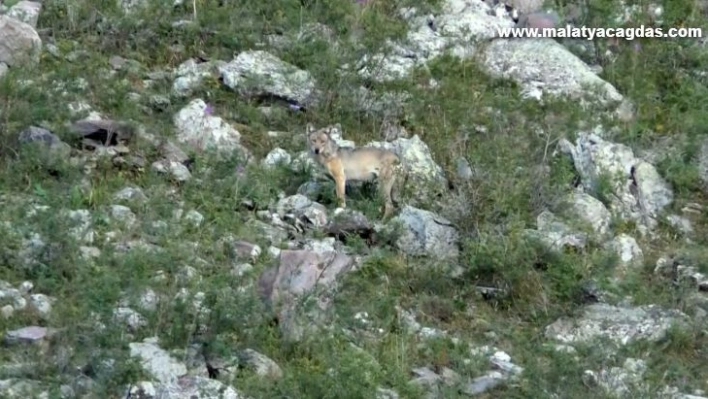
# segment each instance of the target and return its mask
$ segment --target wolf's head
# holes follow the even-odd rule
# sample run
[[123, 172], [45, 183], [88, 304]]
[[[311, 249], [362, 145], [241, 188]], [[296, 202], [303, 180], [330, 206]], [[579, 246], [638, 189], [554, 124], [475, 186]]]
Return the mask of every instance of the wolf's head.
[[330, 127], [320, 128], [322, 129], [316, 129], [312, 124], [308, 123], [306, 129], [309, 149], [313, 154], [328, 157], [334, 155], [337, 149], [337, 145], [330, 135]]

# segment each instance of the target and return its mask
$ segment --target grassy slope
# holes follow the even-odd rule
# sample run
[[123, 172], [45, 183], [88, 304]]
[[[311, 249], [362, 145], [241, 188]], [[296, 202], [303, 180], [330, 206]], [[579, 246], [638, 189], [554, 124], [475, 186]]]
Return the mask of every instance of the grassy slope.
[[[520, 229], [534, 227], [536, 214], [569, 189], [575, 173], [567, 159], [547, 159], [547, 144], [575, 129], [583, 111], [563, 101], [542, 106], [521, 100], [514, 84], [489, 79], [471, 64], [443, 58], [401, 83], [373, 86], [376, 91], [403, 87], [414, 95], [407, 125], [429, 145], [437, 162], [452, 173], [455, 157], [464, 156], [486, 175], [463, 190], [471, 212], [458, 213], [456, 220], [465, 238], [462, 260], [466, 273], [457, 280], [426, 267], [427, 261], [406, 260], [385, 248], [358, 273], [348, 276], [336, 306], [341, 326], [355, 325], [354, 313], [367, 311], [375, 326], [387, 332], [382, 340], [356, 342], [377, 359], [378, 366], [351, 348], [343, 336], [285, 348], [275, 330], [263, 324], [260, 304], [220, 293], [244, 281], [229, 277], [230, 262], [213, 244], [225, 233], [255, 240], [244, 222], [252, 215], [237, 209], [241, 199], [250, 198], [265, 206], [293, 177], [286, 171], [254, 171], [245, 178], [233, 175], [233, 163], [210, 164], [214, 173], [201, 183], [188, 182], [178, 190], [177, 199], [206, 216], [203, 227], [151, 232], [150, 221], [167, 220], [177, 205], [165, 179], [148, 173], [138, 176], [118, 174], [106, 166], [91, 174], [89, 190], [80, 191], [81, 173], [67, 165], [60, 180], [48, 175], [27, 156], [17, 158], [16, 134], [30, 124], [44, 123], [64, 138], [69, 102], [82, 100], [112, 118], [137, 120], [157, 135], [172, 135], [172, 115], [190, 99], [175, 98], [163, 113], [148, 114], [126, 96], [130, 92], [169, 95], [171, 81], [143, 90], [136, 85], [151, 71], [173, 68], [195, 54], [228, 61], [234, 53], [252, 48], [263, 33], [296, 31], [303, 22], [318, 22], [331, 26], [344, 44], [337, 50], [321, 41], [302, 42], [270, 52], [312, 73], [328, 94], [360, 84], [355, 77], [341, 78], [334, 69], [380, 47], [383, 38], [400, 36], [406, 29], [393, 13], [404, 1], [376, 6], [362, 17], [350, 2], [315, 2], [306, 10], [296, 1], [227, 1], [220, 8], [215, 1], [198, 1], [198, 25], [172, 29], [171, 21], [191, 18], [191, 9], [159, 5], [133, 16], [123, 17], [111, 2], [46, 2], [39, 25], [50, 30], [61, 52], [86, 51], [74, 63], [45, 54], [38, 69], [12, 70], [0, 84], [0, 188], [15, 198], [0, 209], [2, 219], [38, 232], [57, 246], [44, 265], [28, 268], [18, 267], [15, 237], [0, 241], [0, 279], [16, 283], [33, 280], [36, 291], [58, 297], [50, 325], [69, 329], [62, 342], [77, 351], [71, 367], [97, 356], [125, 359], [122, 327], [97, 332], [86, 317], [90, 311], [108, 317], [123, 291], [135, 299], [145, 286], [173, 298], [180, 287], [150, 280], [158, 269], [173, 274], [186, 264], [198, 268], [203, 280], [191, 283], [192, 292], [203, 291], [216, 316], [209, 323], [223, 352], [252, 347], [277, 361], [287, 376], [275, 385], [243, 372], [234, 386], [256, 397], [369, 397], [378, 385], [394, 388], [404, 397], [418, 396], [406, 383], [411, 368], [431, 364], [447, 366], [473, 378], [487, 370], [484, 362], [463, 363], [469, 351], [443, 341], [422, 344], [401, 332], [394, 306], [416, 310], [420, 323], [447, 330], [473, 345], [493, 344], [509, 353], [528, 373], [519, 383], [502, 388], [506, 397], [544, 397], [557, 390], [567, 397], [589, 397], [580, 379], [583, 369], [597, 369], [608, 365], [589, 348], [579, 348], [582, 356], [579, 363], [544, 346], [543, 327], [578, 308], [577, 296], [583, 283], [591, 277], [620, 297], [630, 295], [641, 303], [658, 303], [687, 310], [686, 292], [676, 291], [669, 283], [652, 276], [653, 262], [667, 249], [685, 248], [668, 228], [657, 243], [643, 243], [647, 268], [627, 277], [621, 287], [608, 287], [603, 278], [611, 275], [614, 259], [595, 247], [586, 254], [550, 255], [519, 240]], [[684, 70], [706, 66], [702, 51], [656, 40], [644, 42], [641, 53], [625, 52], [602, 76], [638, 104], [638, 121], [620, 128], [615, 140], [646, 149], [662, 137], [680, 137], [679, 155], [659, 164], [661, 173], [676, 187], [678, 209], [686, 202], [703, 200], [696, 168], [691, 162], [697, 153], [690, 142], [704, 133], [706, 88]], [[214, 80], [194, 94], [215, 106], [215, 114], [250, 127], [243, 140], [260, 157], [277, 144], [289, 150], [302, 150], [291, 143], [276, 143], [265, 134], [270, 129], [300, 134], [308, 120], [318, 125], [341, 122], [347, 138], [360, 142], [379, 138], [373, 133], [380, 122], [355, 113], [349, 98], [332, 96], [323, 108], [305, 117], [282, 113], [268, 119]], [[151, 236], [166, 250], [160, 254], [117, 255], [106, 248], [94, 263], [79, 259], [77, 243], [65, 235], [65, 221], [54, 214], [23, 219], [28, 200], [54, 208], [87, 209], [93, 213], [99, 244], [103, 234], [117, 228], [105, 219], [115, 191], [128, 185], [142, 187], [150, 201], [130, 207], [144, 223], [126, 232], [132, 238]], [[658, 347], [631, 346], [620, 355], [649, 359], [651, 384], [708, 389], [703, 360], [708, 343], [704, 334], [683, 331]], [[157, 333], [168, 348], [183, 348], [191, 341], [193, 316], [182, 307], [165, 300], [136, 339]], [[137, 367], [121, 361], [115, 374], [98, 374], [98, 383], [108, 392], [138, 376]], [[691, 9], [675, 1], [667, 4], [667, 25], [698, 26]], [[496, 284], [512, 288], [510, 297], [485, 303], [474, 291], [475, 284]], [[107, 78], [108, 59], [115, 54], [138, 62], [138, 67]], [[60, 366], [46, 364], [31, 371], [31, 377], [64, 383]], [[9, 321], [0, 320], [2, 330], [47, 323], [23, 312]], [[704, 272], [708, 254], [696, 249], [705, 244], [705, 219], [698, 221], [694, 255]], [[213, 266], [202, 267], [183, 243], [200, 242], [199, 256]], [[377, 208], [361, 198], [350, 205], [374, 216]], [[356, 26], [368, 33], [356, 46], [346, 41]], [[422, 90], [415, 85], [434, 77], [441, 85], [435, 90]], [[551, 179], [539, 179], [537, 166], [545, 162], [551, 165]], [[470, 130], [470, 141], [460, 146], [460, 129]], [[501, 111], [501, 118], [484, 111], [488, 106]], [[548, 134], [543, 138], [533, 132], [540, 125]], [[486, 133], [474, 133], [473, 125], [486, 126]], [[254, 269], [258, 273], [269, 261], [263, 258]], [[75, 83], [80, 77], [89, 84], [83, 89]], [[332, 367], [338, 370], [336, 379], [327, 374]], [[67, 84], [64, 93], [56, 87], [59, 81]], [[25, 87], [19, 82], [29, 79], [35, 83]], [[632, 226], [618, 226], [632, 235]]]

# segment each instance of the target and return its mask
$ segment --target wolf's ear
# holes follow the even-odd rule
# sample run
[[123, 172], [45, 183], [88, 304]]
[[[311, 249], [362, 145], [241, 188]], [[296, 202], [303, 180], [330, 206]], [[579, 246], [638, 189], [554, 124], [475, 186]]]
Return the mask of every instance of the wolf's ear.
[[306, 126], [306, 134], [308, 135], [315, 131], [316, 130], [313, 124], [311, 123], [307, 123]]

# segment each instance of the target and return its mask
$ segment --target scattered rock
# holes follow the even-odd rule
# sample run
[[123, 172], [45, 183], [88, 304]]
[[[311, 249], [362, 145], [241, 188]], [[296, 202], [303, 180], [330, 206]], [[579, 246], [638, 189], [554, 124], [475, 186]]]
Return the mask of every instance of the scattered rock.
[[442, 3], [442, 12], [438, 15], [419, 15], [416, 9], [404, 9], [402, 13], [409, 26], [409, 30], [404, 40], [400, 43], [392, 43], [388, 54], [365, 55], [357, 66], [360, 74], [364, 77], [382, 81], [389, 81], [405, 77], [416, 67], [440, 56], [448, 49], [455, 55], [471, 56], [477, 49], [474, 43], [498, 37], [498, 29], [513, 26], [513, 20], [500, 18], [490, 15], [491, 8], [481, 1], [449, 0]]
[[518, 10], [521, 14], [517, 22], [516, 27], [521, 28], [541, 29], [552, 28], [556, 28], [559, 24], [561, 20], [557, 13], [553, 12], [536, 12], [524, 11]]
[[485, 49], [481, 57], [483, 67], [492, 76], [514, 80], [522, 86], [523, 95], [529, 98], [542, 99], [544, 94], [554, 96], [566, 95], [581, 100], [587, 93], [587, 86], [596, 86], [600, 88], [600, 96], [596, 99], [602, 103], [619, 105], [623, 99], [622, 95], [609, 83], [601, 79], [586, 64], [560, 44], [552, 39], [498, 39], [493, 41]]
[[192, 176], [188, 168], [184, 164], [177, 162], [167, 160], [163, 160], [154, 162], [151, 166], [152, 170], [158, 173], [168, 175], [174, 179], [179, 182], [184, 182], [190, 180]]
[[157, 338], [154, 337], [146, 339], [139, 343], [129, 343], [130, 356], [137, 358], [141, 361], [146, 372], [150, 373], [157, 381], [163, 384], [176, 384], [179, 378], [187, 373], [186, 366], [173, 358], [164, 350], [159, 347]]
[[566, 198], [566, 202], [569, 206], [569, 217], [573, 219], [579, 220], [588, 224], [597, 237], [601, 237], [606, 236], [609, 232], [611, 220], [611, 215], [602, 202], [591, 196], [585, 193], [580, 192], [576, 192], [571, 194]]
[[559, 142], [560, 149], [571, 156], [582, 181], [583, 187], [589, 190], [597, 190], [604, 186], [602, 179], [609, 179], [611, 193], [604, 193], [609, 196], [610, 210], [625, 219], [634, 221], [640, 224], [646, 233], [650, 231], [658, 224], [656, 219], [661, 211], [673, 201], [673, 193], [669, 185], [661, 177], [653, 166], [642, 160], [635, 158], [632, 150], [625, 145], [612, 143], [602, 139], [598, 132], [580, 132], [575, 145], [564, 139]]
[[10, 8], [6, 15], [16, 19], [25, 23], [36, 29], [39, 16], [43, 5], [40, 2], [21, 0], [10, 7]]
[[617, 345], [626, 345], [641, 338], [654, 342], [664, 337], [668, 329], [674, 325], [681, 325], [687, 321], [687, 316], [678, 311], [661, 309], [657, 306], [653, 305], [638, 307], [623, 307], [600, 303], [587, 305], [582, 315], [576, 320], [562, 318], [553, 323], [546, 328], [546, 337], [565, 343], [587, 343], [596, 338], [605, 338], [613, 342]]
[[283, 373], [281, 369], [273, 360], [251, 349], [246, 349], [240, 352], [240, 357], [245, 364], [254, 369], [256, 374], [263, 377], [267, 377], [275, 379], [279, 379], [283, 377]]
[[[356, 263], [355, 258], [345, 254], [331, 251], [323, 252], [317, 252], [309, 250], [281, 250], [277, 265], [265, 271], [261, 276], [258, 283], [259, 294], [275, 312], [279, 321], [279, 325], [287, 339], [299, 340], [307, 327], [316, 327], [321, 326], [322, 318], [331, 305], [333, 299], [326, 293], [336, 287], [337, 279], [352, 269]], [[313, 297], [310, 293], [317, 288], [324, 290], [315, 300], [317, 309], [305, 315], [300, 301], [308, 297]], [[309, 322], [305, 316], [309, 316]]]
[[453, 225], [448, 221], [428, 211], [411, 207], [406, 205], [401, 212], [392, 221], [399, 221], [403, 226], [403, 232], [395, 244], [403, 253], [413, 256], [428, 256], [435, 259], [449, 259], [459, 257], [459, 234]]
[[632, 267], [639, 267], [643, 266], [644, 259], [642, 250], [641, 249], [634, 238], [625, 234], [620, 234], [611, 241], [607, 243], [607, 247], [618, 255], [620, 264], [623, 268]]
[[549, 248], [558, 251], [562, 251], [567, 248], [573, 248], [582, 249], [586, 246], [588, 239], [587, 234], [580, 232], [574, 230], [549, 211], [544, 211], [537, 216], [537, 230], [532, 230], [528, 229], [524, 231], [525, 235], [530, 238], [538, 240]]
[[30, 326], [16, 330], [8, 331], [5, 335], [4, 341], [6, 345], [25, 344], [35, 344], [43, 341], [51, 336], [55, 331], [46, 327]]
[[35, 126], [31, 126], [20, 133], [18, 139], [19, 143], [27, 146], [32, 145], [40, 150], [40, 157], [46, 168], [51, 168], [61, 161], [68, 160], [71, 152], [71, 147], [60, 139], [49, 130]]
[[221, 65], [218, 68], [225, 85], [232, 89], [241, 95], [250, 98], [264, 98], [273, 97], [281, 99], [291, 104], [308, 108], [315, 104], [317, 94], [314, 81], [309, 72], [301, 70], [296, 67], [285, 62], [265, 51], [246, 51], [241, 53], [229, 63]]
[[251, 261], [256, 261], [259, 256], [261, 255], [262, 251], [261, 247], [255, 244], [243, 240], [239, 240], [232, 236], [228, 236], [220, 239], [220, 244], [225, 246], [231, 254], [232, 258]]
[[246, 397], [237, 392], [234, 388], [214, 379], [196, 376], [184, 376], [179, 378], [176, 384], [162, 384], [156, 389], [157, 393], [155, 399], [159, 398], [174, 399], [210, 399], [214, 398], [225, 399], [246, 399]]
[[349, 236], [357, 236], [366, 240], [370, 245], [374, 243], [375, 239], [375, 231], [374, 227], [366, 217], [360, 212], [349, 210], [345, 210], [328, 223], [324, 230], [327, 234], [345, 243]]
[[675, 283], [688, 282], [696, 287], [699, 291], [708, 292], [708, 276], [699, 272], [695, 266], [682, 264], [678, 259], [673, 259], [669, 257], [660, 257], [657, 261], [654, 271], [655, 273], [669, 278]]
[[134, 310], [128, 307], [120, 307], [115, 309], [113, 315], [116, 322], [124, 324], [128, 328], [130, 332], [134, 332], [138, 331], [142, 327], [147, 326], [147, 321], [144, 317]]
[[699, 177], [703, 184], [703, 191], [708, 193], [708, 139], [702, 140], [697, 158], [697, 165], [699, 173]]
[[543, 0], [510, 0], [509, 4], [520, 13], [525, 14], [533, 13], [539, 11], [543, 6]]
[[297, 194], [292, 196], [286, 197], [280, 200], [276, 206], [277, 212], [280, 218], [293, 220], [298, 228], [302, 222], [304, 226], [310, 225], [316, 228], [320, 228], [328, 224], [326, 207], [318, 203], [312, 201], [303, 195]]
[[155, 399], [159, 398], [180, 399], [209, 399], [213, 398], [228, 399], [247, 399], [232, 387], [224, 384], [220, 381], [201, 376], [188, 375], [187, 367], [173, 358], [164, 350], [157, 345], [157, 338], [147, 338], [141, 343], [133, 343], [129, 344], [131, 356], [137, 358], [141, 361], [143, 368], [155, 378], [155, 382], [144, 381], [128, 388], [129, 395], [145, 395], [135, 397]]
[[53, 299], [43, 294], [33, 294], [29, 296], [29, 307], [38, 315], [44, 320], [48, 320], [51, 314], [52, 308]]
[[140, 203], [147, 201], [147, 197], [142, 190], [142, 189], [134, 187], [125, 187], [116, 193], [113, 198], [118, 201], [134, 201]]
[[288, 166], [291, 162], [291, 158], [290, 154], [286, 151], [280, 148], [276, 148], [269, 152], [262, 162], [267, 168], [272, 168], [279, 165], [283, 165]]
[[238, 131], [220, 117], [211, 115], [211, 109], [202, 99], [196, 99], [191, 101], [188, 105], [180, 110], [174, 117], [174, 121], [178, 141], [189, 145], [197, 151], [215, 150], [219, 152], [228, 152], [236, 151], [247, 160], [251, 158], [250, 152], [240, 145], [240, 140], [241, 136]]
[[31, 25], [9, 16], [5, 15], [0, 15], [0, 35], [3, 39], [0, 43], [0, 62], [10, 67], [21, 67], [26, 65], [39, 63], [42, 46], [42, 42], [40, 37]]
[[199, 88], [204, 80], [218, 75], [218, 67], [226, 63], [222, 61], [212, 62], [200, 62], [195, 59], [189, 59], [178, 66], [174, 72], [175, 78], [172, 88], [175, 93], [180, 96], [187, 96], [193, 92], [193, 90]]

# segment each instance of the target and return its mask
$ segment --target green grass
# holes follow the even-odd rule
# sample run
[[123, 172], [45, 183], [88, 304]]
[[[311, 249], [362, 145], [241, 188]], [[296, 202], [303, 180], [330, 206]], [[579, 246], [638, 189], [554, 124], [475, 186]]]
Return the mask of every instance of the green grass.
[[[581, 379], [584, 370], [620, 366], [626, 357], [644, 358], [650, 367], [645, 380], [653, 387], [676, 386], [686, 393], [707, 388], [705, 361], [707, 343], [704, 328], [673, 332], [660, 344], [633, 343], [609, 361], [589, 347], [576, 346], [578, 361], [549, 347], [542, 330], [559, 317], [577, 314], [583, 285], [591, 280], [617, 298], [632, 296], [637, 304], [654, 303], [695, 314], [694, 292], [653, 274], [655, 259], [671, 251], [680, 253], [702, 272], [708, 271], [706, 216], [695, 217], [693, 243], [686, 243], [670, 228], [661, 224], [656, 240], [641, 240], [631, 222], [613, 221], [614, 232], [635, 235], [644, 251], [646, 267], [630, 272], [618, 285], [611, 282], [618, 259], [594, 244], [581, 253], [554, 253], [522, 238], [522, 230], [536, 227], [536, 216], [546, 208], [555, 210], [578, 176], [568, 158], [551, 156], [558, 138], [571, 137], [583, 121], [597, 116], [562, 98], [541, 104], [521, 98], [516, 83], [487, 77], [475, 63], [442, 56], [404, 80], [383, 84], [340, 72], [340, 67], [382, 50], [386, 39], [403, 38], [407, 29], [395, 10], [408, 5], [436, 11], [440, 1], [379, 0], [363, 10], [355, 2], [314, 0], [304, 9], [299, 1], [197, 0], [197, 21], [175, 28], [173, 21], [193, 19], [192, 1], [174, 8], [171, 1], [152, 0], [147, 8], [125, 16], [115, 2], [45, 1], [38, 28], [48, 30], [61, 58], [44, 52], [39, 66], [10, 70], [0, 82], [0, 205], [0, 236], [0, 279], [16, 285], [30, 279], [35, 291], [58, 298], [48, 321], [27, 310], [0, 321], [0, 332], [37, 324], [64, 329], [49, 351], [16, 348], [0, 351], [0, 364], [31, 360], [41, 363], [25, 375], [55, 389], [74, 380], [74, 368], [94, 364], [95, 397], [119, 397], [123, 385], [145, 379], [138, 365], [128, 359], [127, 344], [156, 334], [166, 349], [180, 350], [207, 338], [226, 358], [249, 347], [273, 359], [284, 371], [284, 379], [274, 382], [241, 370], [232, 385], [250, 397], [335, 398], [373, 397], [378, 387], [394, 388], [404, 399], [422, 397], [422, 391], [408, 384], [413, 367], [449, 367], [464, 377], [476, 378], [488, 370], [487, 361], [470, 356], [469, 348], [489, 344], [507, 352], [525, 371], [521, 378], [481, 397], [549, 397], [553, 391], [564, 397], [602, 397], [600, 390], [590, 392]], [[54, 162], [50, 174], [36, 151], [18, 146], [17, 134], [30, 125], [46, 126], [67, 142], [74, 139], [65, 124], [81, 117], [71, 114], [68, 104], [81, 101], [110, 118], [135, 121], [160, 138], [173, 136], [172, 115], [197, 97], [214, 106], [214, 113], [239, 126], [244, 145], [260, 158], [278, 145], [294, 155], [305, 149], [301, 135], [306, 124], [342, 124], [345, 138], [362, 144], [380, 138], [381, 115], [359, 111], [350, 94], [363, 84], [379, 95], [394, 89], [412, 95], [403, 112], [407, 130], [427, 143], [436, 162], [454, 179], [456, 160], [464, 156], [480, 174], [467, 184], [457, 184], [464, 211], [435, 202], [420, 205], [447, 217], [460, 229], [462, 276], [453, 278], [433, 260], [405, 258], [388, 245], [375, 249], [360, 270], [344, 277], [335, 301], [335, 334], [309, 337], [296, 345], [285, 341], [254, 293], [235, 294], [235, 290], [254, 282], [272, 260], [263, 254], [242, 278], [231, 274], [235, 260], [220, 243], [228, 235], [268, 248], [269, 242], [248, 223], [257, 215], [240, 204], [247, 199], [260, 211], [276, 201], [281, 191], [292, 195], [308, 177], [284, 167], [266, 171], [256, 164], [247, 167], [243, 176], [234, 173], [241, 160], [198, 155], [191, 181], [178, 185], [147, 169], [142, 173], [123, 173], [102, 162], [90, 175], [66, 161]], [[674, 187], [677, 211], [688, 202], [704, 203], [705, 194], [696, 165], [699, 144], [705, 137], [708, 85], [694, 73], [708, 67], [705, 50], [686, 41], [642, 41], [641, 52], [624, 51], [601, 75], [637, 106], [637, 121], [621, 126], [608, 139], [649, 151], [666, 139], [677, 142], [678, 154], [660, 159], [656, 168]], [[322, 106], [301, 114], [276, 111], [266, 116], [257, 102], [243, 100], [216, 79], [206, 80], [188, 99], [171, 95], [171, 79], [144, 86], [150, 72], [171, 70], [192, 56], [226, 60], [265, 41], [267, 34], [292, 38], [304, 27], [316, 23], [327, 25], [338, 46], [315, 34], [286, 46], [263, 48], [284, 60], [310, 72], [325, 96]], [[117, 302], [125, 298], [134, 309], [147, 288], [163, 298], [155, 310], [139, 310], [148, 324], [128, 336], [125, 327], [110, 321]], [[109, 219], [114, 193], [127, 186], [141, 188], [149, 199], [145, 202], [121, 202], [135, 213], [138, 223], [129, 228]], [[462, 339], [458, 345], [445, 338], [426, 340], [406, 333], [397, 308], [414, 311], [418, 322]], [[666, 1], [667, 25], [706, 26], [690, 2]], [[73, 224], [60, 210], [89, 210], [95, 242], [85, 244], [68, 233]], [[211, 314], [202, 320], [190, 303], [173, 299], [184, 287], [192, 295], [202, 291]], [[380, 200], [365, 194], [354, 195], [348, 205], [376, 219]], [[34, 231], [47, 243], [28, 265], [18, 251]], [[115, 251], [105, 240], [149, 242], [162, 250]], [[603, 27], [612, 4], [596, 1], [591, 10], [592, 23]], [[171, 219], [177, 208], [205, 216], [199, 227]], [[607, 203], [612, 181], [608, 175], [591, 194]], [[499, 286], [505, 293], [487, 301], [476, 291], [477, 286]], [[109, 75], [112, 55], [132, 60], [132, 66]], [[160, 111], [144, 107], [155, 94], [170, 98]], [[80, 246], [96, 246], [102, 251], [96, 259], [81, 258]], [[348, 245], [360, 254], [369, 251], [364, 243], [353, 239]], [[131, 149], [150, 157], [154, 151], [143, 142]], [[187, 266], [198, 270], [196, 279], [179, 278]], [[198, 322], [207, 323], [208, 338], [195, 333]], [[332, 209], [335, 198], [328, 190], [321, 203]], [[434, 91], [419, 86], [432, 78], [440, 84]], [[60, 363], [61, 348], [70, 348], [74, 356]], [[98, 367], [104, 359], [116, 359], [116, 368]], [[367, 312], [369, 323], [363, 327], [355, 315]], [[444, 398], [465, 397], [449, 387]], [[109, 327], [96, 329], [91, 313]], [[27, 215], [35, 205], [50, 209]], [[548, 176], [538, 172], [543, 164], [551, 168]], [[268, 131], [285, 132], [275, 139]]]

